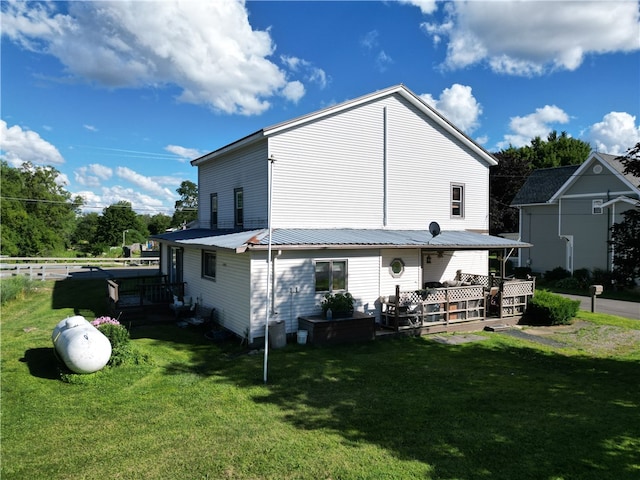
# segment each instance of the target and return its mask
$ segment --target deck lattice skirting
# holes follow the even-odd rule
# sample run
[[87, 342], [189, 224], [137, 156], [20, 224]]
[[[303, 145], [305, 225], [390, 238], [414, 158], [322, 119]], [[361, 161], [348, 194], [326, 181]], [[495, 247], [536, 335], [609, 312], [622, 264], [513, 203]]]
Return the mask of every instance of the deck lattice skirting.
[[388, 297], [381, 297], [381, 326], [399, 331], [403, 329], [419, 329], [441, 325], [486, 320], [490, 318], [504, 318], [522, 316], [525, 312], [528, 301], [533, 295], [535, 288], [535, 280], [500, 279], [479, 275], [459, 273], [456, 278], [456, 286], [434, 288], [412, 291], [400, 291], [400, 287], [396, 285], [396, 294]]

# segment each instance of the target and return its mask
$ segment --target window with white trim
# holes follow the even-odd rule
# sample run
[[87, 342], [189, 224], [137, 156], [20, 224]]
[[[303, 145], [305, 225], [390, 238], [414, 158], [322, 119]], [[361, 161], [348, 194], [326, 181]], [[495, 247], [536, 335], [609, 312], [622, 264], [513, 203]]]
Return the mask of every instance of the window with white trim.
[[202, 277], [207, 279], [214, 280], [216, 279], [216, 252], [203, 250], [202, 253]]
[[460, 184], [451, 184], [451, 217], [456, 218], [464, 218], [464, 185]]
[[347, 291], [347, 260], [319, 260], [315, 262], [315, 292], [329, 292]]
[[592, 201], [592, 214], [596, 215], [601, 214], [603, 213], [603, 209], [602, 204], [603, 206], [603, 200], [601, 199], [595, 199], [593, 200]]
[[235, 222], [235, 227], [243, 227], [243, 188], [238, 188], [234, 190], [234, 200]]

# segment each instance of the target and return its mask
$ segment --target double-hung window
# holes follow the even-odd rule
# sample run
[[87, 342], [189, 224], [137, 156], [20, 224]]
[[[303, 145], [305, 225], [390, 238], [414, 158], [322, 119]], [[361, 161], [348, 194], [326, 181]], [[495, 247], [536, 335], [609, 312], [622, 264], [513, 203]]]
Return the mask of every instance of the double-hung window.
[[456, 218], [464, 218], [464, 185], [460, 184], [451, 184], [451, 217]]
[[212, 251], [202, 250], [202, 277], [207, 279], [214, 280], [216, 279], [216, 252]]
[[603, 206], [603, 200], [601, 199], [596, 199], [592, 200], [592, 214], [597, 215], [597, 214], [601, 214], [603, 213], [603, 209], [602, 204]]
[[315, 262], [315, 292], [330, 292], [347, 291], [347, 260], [319, 260]]
[[238, 188], [234, 190], [234, 201], [235, 223], [235, 227], [243, 227], [243, 192], [242, 188]]
[[217, 229], [218, 219], [218, 197], [217, 193], [212, 193], [210, 197], [210, 229]]

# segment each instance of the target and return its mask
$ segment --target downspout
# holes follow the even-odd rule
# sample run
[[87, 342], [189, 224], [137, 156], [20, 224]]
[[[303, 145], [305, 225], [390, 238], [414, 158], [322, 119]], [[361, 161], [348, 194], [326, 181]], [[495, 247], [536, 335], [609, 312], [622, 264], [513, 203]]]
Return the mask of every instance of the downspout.
[[[614, 253], [615, 255], [614, 247], [607, 243], [609, 251], [608, 260], [609, 266], [608, 271], [613, 271], [614, 263]], [[615, 208], [616, 204], [614, 203], [608, 211], [611, 216], [610, 223], [610, 228], [614, 226], [615, 220]], [[608, 233], [608, 240], [612, 239], [611, 238], [611, 231], [609, 228]]]
[[383, 159], [383, 226], [386, 227], [388, 223], [388, 174], [387, 151], [387, 108], [383, 106], [383, 153], [382, 151]]
[[574, 257], [574, 252], [573, 235], [564, 235], [561, 233], [562, 207], [562, 202], [560, 198], [558, 201], [558, 234], [559, 238], [566, 241], [565, 250], [565, 259], [567, 270], [573, 275]]

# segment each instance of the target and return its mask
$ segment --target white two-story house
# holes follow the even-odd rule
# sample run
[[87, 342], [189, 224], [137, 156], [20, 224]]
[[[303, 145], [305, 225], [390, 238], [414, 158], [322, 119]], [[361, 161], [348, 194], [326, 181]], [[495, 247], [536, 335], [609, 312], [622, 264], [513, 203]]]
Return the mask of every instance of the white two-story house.
[[[297, 331], [298, 316], [319, 313], [321, 300], [326, 292], [348, 291], [354, 296], [356, 310], [379, 316], [379, 297], [393, 294], [396, 284], [405, 290], [421, 289], [426, 284], [454, 278], [458, 269], [471, 274], [488, 275], [488, 250], [524, 247], [529, 245], [488, 235], [489, 167], [497, 163], [495, 158], [401, 84], [257, 131], [190, 162], [198, 169], [199, 206], [198, 227], [157, 236], [161, 246], [161, 270], [173, 281], [186, 281], [186, 294], [196, 299], [204, 309], [216, 308], [219, 323], [252, 343], [263, 336], [269, 307], [270, 319], [285, 321], [287, 334]], [[428, 229], [432, 221], [438, 224], [442, 233], [434, 237]]]

